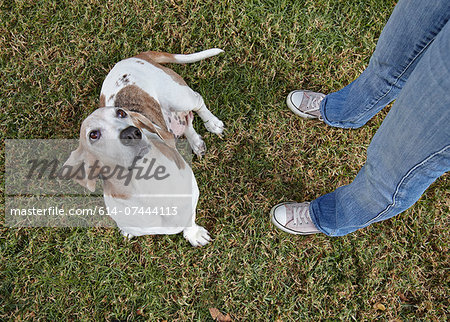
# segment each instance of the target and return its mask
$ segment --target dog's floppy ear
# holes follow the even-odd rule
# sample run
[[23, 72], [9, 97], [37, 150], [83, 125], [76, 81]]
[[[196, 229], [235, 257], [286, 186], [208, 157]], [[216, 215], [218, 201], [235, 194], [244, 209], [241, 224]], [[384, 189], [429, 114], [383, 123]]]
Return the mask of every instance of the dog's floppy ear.
[[134, 121], [136, 126], [141, 129], [145, 129], [152, 133], [154, 133], [160, 137], [162, 141], [163, 141], [169, 146], [176, 149], [175, 140], [175, 138], [173, 134], [167, 131], [162, 129], [158, 129], [152, 122], [143, 115], [137, 112], [129, 111], [129, 113], [132, 117]]
[[168, 158], [174, 161], [179, 169], [185, 169], [185, 164], [184, 160], [179, 153], [176, 147], [175, 136], [171, 133], [163, 129], [159, 129], [148, 119], [143, 115], [139, 113], [131, 111], [128, 111], [133, 120], [136, 126], [140, 129], [145, 129], [152, 133], [156, 134], [163, 142], [153, 141], [154, 145]]
[[62, 171], [62, 175], [66, 178], [71, 178], [82, 186], [88, 189], [89, 191], [94, 192], [95, 190], [97, 178], [98, 179], [101, 168], [99, 161], [94, 158], [90, 153], [85, 152], [81, 145], [76, 149], [77, 150], [72, 151], [70, 156], [64, 164]]

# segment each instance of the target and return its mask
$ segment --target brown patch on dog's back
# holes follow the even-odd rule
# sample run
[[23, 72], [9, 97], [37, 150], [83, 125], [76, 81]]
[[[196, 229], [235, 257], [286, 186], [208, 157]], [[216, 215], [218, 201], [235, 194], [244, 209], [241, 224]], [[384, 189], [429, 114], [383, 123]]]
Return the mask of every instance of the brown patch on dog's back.
[[132, 111], [135, 111], [143, 115], [150, 120], [160, 127], [166, 130], [166, 124], [159, 103], [147, 93], [137, 86], [135, 85], [130, 85], [121, 89], [116, 95], [115, 99], [114, 106], [118, 107], [122, 107]]

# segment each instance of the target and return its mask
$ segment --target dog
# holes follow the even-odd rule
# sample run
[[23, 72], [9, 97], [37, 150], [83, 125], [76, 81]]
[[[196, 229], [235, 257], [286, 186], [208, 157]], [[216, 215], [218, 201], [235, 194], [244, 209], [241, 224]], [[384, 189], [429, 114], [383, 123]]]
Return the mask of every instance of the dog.
[[[96, 179], [102, 179], [104, 200], [109, 214], [115, 221], [122, 234], [128, 238], [144, 235], [183, 233], [184, 237], [194, 246], [205, 246], [211, 239], [207, 230], [195, 223], [195, 212], [199, 195], [199, 190], [193, 172], [176, 147], [176, 139], [185, 136], [194, 153], [199, 156], [205, 153], [205, 144], [201, 137], [193, 128], [193, 111], [199, 115], [208, 131], [220, 135], [224, 132], [224, 124], [208, 110], [201, 95], [191, 89], [181, 77], [172, 70], [161, 65], [165, 63], [191, 63], [220, 54], [223, 50], [215, 48], [192, 54], [173, 54], [149, 51], [121, 61], [112, 68], [105, 79], [101, 88], [99, 108], [86, 118], [81, 125], [79, 147], [71, 153], [64, 166], [73, 169], [81, 169], [84, 175], [78, 175], [72, 179], [91, 191], [95, 191]], [[147, 173], [144, 177], [143, 168]]]

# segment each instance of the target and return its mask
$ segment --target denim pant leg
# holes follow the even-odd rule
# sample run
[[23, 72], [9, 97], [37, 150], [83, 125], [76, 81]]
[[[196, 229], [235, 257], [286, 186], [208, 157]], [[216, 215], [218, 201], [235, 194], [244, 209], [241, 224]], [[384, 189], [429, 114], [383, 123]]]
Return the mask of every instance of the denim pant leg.
[[375, 222], [385, 220], [402, 212], [414, 204], [428, 187], [440, 176], [450, 169], [450, 22], [448, 22], [436, 37], [416, 66], [383, 123], [375, 135], [368, 149], [366, 163], [352, 183], [342, 187], [311, 202], [310, 209], [312, 220], [323, 233], [334, 236], [344, 235]]
[[417, 0], [400, 0], [389, 19], [380, 36], [375, 50], [365, 71], [353, 82], [339, 91], [326, 96], [321, 104], [321, 113], [326, 123], [331, 126], [347, 128], [357, 128], [362, 126], [384, 107], [396, 98], [413, 70], [422, 56], [439, 32], [450, 18], [450, 0], [435, 0], [431, 1]]

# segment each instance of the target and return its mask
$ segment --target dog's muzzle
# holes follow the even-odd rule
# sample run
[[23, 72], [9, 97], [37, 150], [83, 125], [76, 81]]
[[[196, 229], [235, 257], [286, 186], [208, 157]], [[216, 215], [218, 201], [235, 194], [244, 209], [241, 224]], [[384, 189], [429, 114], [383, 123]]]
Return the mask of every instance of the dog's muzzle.
[[134, 146], [140, 143], [142, 139], [142, 134], [140, 130], [136, 127], [132, 126], [130, 126], [121, 131], [119, 137], [122, 144], [126, 146]]

